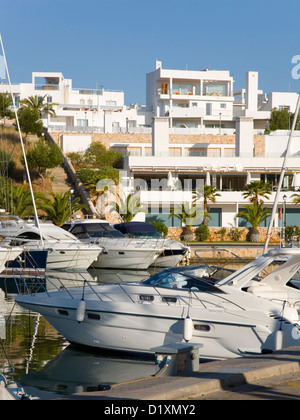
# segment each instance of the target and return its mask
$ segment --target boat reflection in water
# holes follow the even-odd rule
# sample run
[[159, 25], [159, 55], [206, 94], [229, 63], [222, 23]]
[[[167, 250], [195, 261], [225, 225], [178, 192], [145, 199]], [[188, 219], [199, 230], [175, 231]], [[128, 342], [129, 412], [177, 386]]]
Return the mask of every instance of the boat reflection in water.
[[[125, 356], [117, 353], [109, 352], [92, 352], [85, 349], [79, 349], [70, 345], [52, 360], [45, 365], [41, 371], [26, 374], [21, 377], [21, 384], [26, 390], [30, 389], [38, 397], [40, 390], [43, 390], [43, 398], [47, 398], [44, 390], [47, 390], [49, 394], [56, 393], [62, 395], [68, 395], [76, 393], [98, 391], [105, 388], [105, 385], [112, 385], [144, 378], [159, 374], [161, 369], [155, 363], [155, 359], [142, 359], [135, 356]], [[105, 391], [102, 396], [105, 398]], [[167, 370], [164, 375], [168, 374]]]
[[[15, 304], [16, 290], [11, 293], [6, 288], [12, 290], [16, 289], [13, 276], [5, 276], [5, 292], [0, 289], [0, 373], [4, 374], [10, 384], [15, 382], [30, 395], [45, 400], [55, 399], [77, 392], [84, 392], [96, 390], [102, 384], [115, 384], [155, 375], [160, 370], [153, 359], [143, 359], [136, 356], [129, 357], [112, 352], [91, 351], [77, 348], [68, 345], [63, 337], [42, 317], [33, 312], [29, 312]], [[69, 287], [75, 287], [79, 281], [82, 285], [82, 274], [90, 282], [106, 282], [111, 283], [130, 282], [137, 282], [149, 277], [149, 271], [129, 271], [93, 269], [88, 272], [81, 273], [75, 272], [55, 272], [47, 273], [51, 282], [47, 285], [58, 285], [58, 281]], [[169, 369], [165, 374], [170, 374]]]

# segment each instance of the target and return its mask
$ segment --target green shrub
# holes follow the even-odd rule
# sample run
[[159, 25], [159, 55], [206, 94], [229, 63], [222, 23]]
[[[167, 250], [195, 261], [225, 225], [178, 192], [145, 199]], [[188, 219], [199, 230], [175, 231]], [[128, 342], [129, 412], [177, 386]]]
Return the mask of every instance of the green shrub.
[[208, 226], [204, 224], [203, 224], [199, 226], [196, 231], [196, 237], [198, 241], [202, 242], [208, 240], [210, 236], [210, 232]]
[[230, 236], [233, 241], [239, 241], [243, 233], [243, 230], [236, 228], [232, 228], [230, 232]]
[[224, 241], [227, 231], [228, 230], [224, 227], [222, 228], [217, 232], [220, 236], [221, 241]]

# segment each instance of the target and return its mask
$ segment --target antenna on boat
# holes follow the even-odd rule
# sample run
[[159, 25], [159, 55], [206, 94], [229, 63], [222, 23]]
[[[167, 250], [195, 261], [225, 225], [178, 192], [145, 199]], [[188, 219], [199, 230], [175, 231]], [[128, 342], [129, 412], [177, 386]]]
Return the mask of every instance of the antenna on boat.
[[30, 174], [27, 161], [24, 145], [18, 117], [16, 108], [15, 101], [12, 90], [10, 77], [6, 58], [3, 42], [2, 37], [0, 32], [0, 43], [3, 54], [4, 63], [8, 81], [14, 110], [16, 121], [16, 123], [18, 131], [22, 149], [24, 160], [27, 177], [31, 194], [33, 204], [34, 212], [34, 220], [35, 226], [39, 229], [40, 233], [42, 247], [44, 244], [41, 232], [36, 206], [31, 180]]
[[271, 216], [270, 222], [268, 228], [267, 234], [264, 247], [264, 253], [266, 253], [268, 249], [268, 246], [271, 234], [272, 226], [274, 221], [280, 194], [286, 170], [286, 162], [289, 156], [289, 155], [291, 144], [295, 129], [300, 106], [300, 96], [299, 94], [293, 121], [293, 122], [291, 130], [286, 149], [282, 167], [280, 178], [278, 184], [277, 190]]

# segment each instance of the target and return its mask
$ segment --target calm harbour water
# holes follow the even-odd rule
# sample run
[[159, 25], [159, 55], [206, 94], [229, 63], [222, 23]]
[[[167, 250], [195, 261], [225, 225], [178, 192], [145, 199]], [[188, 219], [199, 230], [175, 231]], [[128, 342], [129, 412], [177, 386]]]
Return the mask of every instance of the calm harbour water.
[[[154, 359], [140, 359], [134, 356], [130, 357], [115, 353], [102, 351], [89, 351], [69, 345], [63, 337], [42, 317], [37, 314], [23, 310], [14, 301], [16, 295], [8, 294], [4, 299], [0, 297], [0, 316], [4, 316], [6, 320], [5, 339], [0, 339], [0, 373], [4, 374], [10, 383], [15, 382], [30, 395], [44, 400], [48, 400], [75, 393], [96, 390], [100, 384], [115, 384], [150, 376], [158, 373], [158, 368], [155, 364]], [[149, 277], [154, 271], [130, 272], [115, 272], [111, 270], [90, 270], [88, 274], [93, 280], [105, 282], [140, 281]], [[62, 274], [68, 278], [69, 274]]]

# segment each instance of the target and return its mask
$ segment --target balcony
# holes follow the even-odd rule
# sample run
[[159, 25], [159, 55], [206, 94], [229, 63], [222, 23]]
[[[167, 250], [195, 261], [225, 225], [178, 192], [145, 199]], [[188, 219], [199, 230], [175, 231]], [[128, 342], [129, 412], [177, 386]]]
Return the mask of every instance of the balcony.
[[41, 90], [45, 91], [46, 90], [51, 91], [55, 91], [59, 90], [59, 85], [51, 84], [35, 84], [35, 90]]

